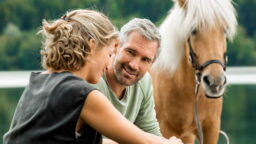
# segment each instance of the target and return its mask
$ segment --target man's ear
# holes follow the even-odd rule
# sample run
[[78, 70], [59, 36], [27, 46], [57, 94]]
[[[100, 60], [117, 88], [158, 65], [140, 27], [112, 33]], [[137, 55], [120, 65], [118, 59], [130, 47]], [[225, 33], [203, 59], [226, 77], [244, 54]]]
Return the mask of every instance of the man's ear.
[[119, 42], [116, 38], [114, 41], [114, 46], [113, 53], [116, 54], [117, 52], [117, 50], [119, 46]]

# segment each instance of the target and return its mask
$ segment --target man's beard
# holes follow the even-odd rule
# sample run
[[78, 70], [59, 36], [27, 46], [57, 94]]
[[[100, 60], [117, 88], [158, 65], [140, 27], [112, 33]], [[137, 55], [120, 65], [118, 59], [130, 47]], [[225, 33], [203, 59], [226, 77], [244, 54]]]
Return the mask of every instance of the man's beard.
[[[141, 79], [139, 78], [143, 77], [139, 75], [139, 71], [138, 73], [137, 71], [132, 69], [128, 64], [122, 64], [118, 63], [116, 66], [116, 68], [114, 68], [114, 76], [117, 82], [122, 85], [127, 86], [129, 86], [135, 83]], [[121, 71], [126, 71], [127, 73], [127, 70], [130, 75], [130, 73], [136, 76], [136, 78], [132, 79], [129, 78], [122, 74], [124, 73]]]

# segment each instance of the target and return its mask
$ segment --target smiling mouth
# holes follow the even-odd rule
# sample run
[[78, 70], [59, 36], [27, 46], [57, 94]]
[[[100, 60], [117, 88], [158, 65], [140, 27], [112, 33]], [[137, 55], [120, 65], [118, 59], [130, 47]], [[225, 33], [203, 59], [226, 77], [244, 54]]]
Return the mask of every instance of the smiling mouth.
[[127, 66], [123, 66], [124, 71], [130, 76], [135, 76], [133, 77], [137, 76], [137, 72], [132, 70]]

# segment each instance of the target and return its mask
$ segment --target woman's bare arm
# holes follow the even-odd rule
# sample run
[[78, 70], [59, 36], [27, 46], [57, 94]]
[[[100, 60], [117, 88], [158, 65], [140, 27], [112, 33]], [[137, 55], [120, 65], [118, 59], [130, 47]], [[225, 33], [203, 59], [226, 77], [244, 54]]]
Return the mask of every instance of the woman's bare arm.
[[146, 133], [141, 130], [134, 125], [120, 114], [114, 107], [101, 92], [100, 92], [96, 90], [90, 92], [86, 100], [80, 115], [80, 119], [94, 128], [99, 132], [108, 137], [118, 142], [118, 143], [135, 144], [133, 143], [140, 144], [148, 144], [146, 143], [163, 144], [168, 143], [166, 139]]

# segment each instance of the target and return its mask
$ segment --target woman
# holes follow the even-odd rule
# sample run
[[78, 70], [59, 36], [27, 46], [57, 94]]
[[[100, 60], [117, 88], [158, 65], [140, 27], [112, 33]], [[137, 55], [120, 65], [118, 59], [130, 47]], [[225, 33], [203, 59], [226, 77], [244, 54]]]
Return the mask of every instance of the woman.
[[4, 144], [16, 144], [14, 143], [25, 144], [39, 143], [46, 144], [69, 143], [79, 143], [90, 144], [101, 143], [101, 133], [114, 140], [120, 143], [130, 143], [135, 144], [144, 143], [161, 144], [168, 143], [168, 140], [143, 132], [123, 117], [110, 103], [103, 94], [91, 86], [87, 83], [97, 83], [107, 66], [109, 62], [112, 51], [116, 45], [117, 32], [107, 17], [101, 13], [90, 10], [75, 10], [66, 14], [62, 18], [50, 23], [43, 21], [43, 26], [41, 32], [44, 38], [44, 46], [41, 52], [42, 58], [42, 66], [47, 70], [43, 73], [31, 73], [29, 84], [24, 91], [17, 106], [10, 129], [4, 136]]

